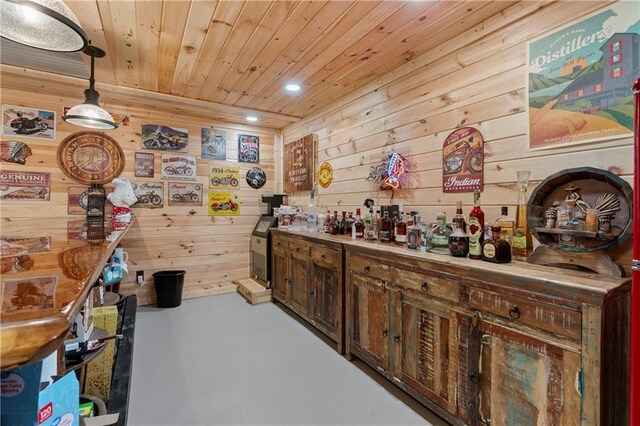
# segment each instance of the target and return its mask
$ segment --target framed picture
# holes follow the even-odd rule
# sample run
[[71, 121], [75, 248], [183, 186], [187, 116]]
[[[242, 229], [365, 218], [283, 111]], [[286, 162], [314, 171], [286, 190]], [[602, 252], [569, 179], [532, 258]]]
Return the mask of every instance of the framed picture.
[[527, 103], [529, 110], [529, 149], [534, 150], [628, 137], [632, 136], [633, 122], [633, 109], [632, 84], [640, 74], [640, 70], [637, 65], [640, 61], [640, 23], [637, 2], [619, 2], [545, 35], [529, 43], [527, 51], [528, 71]]
[[134, 173], [135, 177], [154, 177], [154, 153], [136, 152], [135, 154]]
[[37, 139], [55, 140], [56, 128], [56, 112], [25, 107], [9, 105], [2, 105], [2, 134], [10, 136], [18, 136]]
[[203, 159], [222, 160], [222, 161], [226, 160], [226, 130], [206, 127], [201, 129], [201, 156]]
[[162, 179], [181, 180], [189, 180], [196, 181], [196, 156], [186, 156], [170, 154], [162, 154], [162, 164], [161, 162]]
[[260, 144], [258, 136], [239, 134], [238, 137], [238, 161], [245, 163], [259, 163], [259, 146]]
[[170, 182], [168, 185], [169, 194], [168, 203], [169, 206], [203, 206], [203, 186], [198, 183], [188, 183]]
[[300, 192], [307, 192], [313, 190], [314, 180], [314, 135], [308, 135], [300, 139], [284, 145], [284, 190], [287, 193]]
[[188, 130], [183, 128], [179, 128], [153, 124], [142, 124], [142, 148], [156, 150], [182, 152], [188, 152]]
[[134, 192], [138, 199], [136, 203], [131, 207], [154, 208], [162, 208], [164, 204], [164, 183], [160, 182], [132, 182], [132, 185]]

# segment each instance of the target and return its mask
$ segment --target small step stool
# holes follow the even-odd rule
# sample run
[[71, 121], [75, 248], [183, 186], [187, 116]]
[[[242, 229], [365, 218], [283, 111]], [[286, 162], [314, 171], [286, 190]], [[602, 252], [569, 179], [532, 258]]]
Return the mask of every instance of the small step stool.
[[244, 279], [236, 281], [237, 286], [237, 290], [247, 301], [253, 305], [272, 301], [272, 293], [271, 289], [266, 288], [258, 282], [253, 279]]

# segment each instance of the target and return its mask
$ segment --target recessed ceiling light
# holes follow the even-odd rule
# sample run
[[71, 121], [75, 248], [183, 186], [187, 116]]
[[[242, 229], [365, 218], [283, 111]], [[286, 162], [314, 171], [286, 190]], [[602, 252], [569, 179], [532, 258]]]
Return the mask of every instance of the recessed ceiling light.
[[300, 85], [294, 83], [290, 83], [285, 86], [285, 89], [288, 91], [295, 92], [300, 91], [301, 87]]
[[252, 122], [256, 122], [258, 121], [258, 117], [254, 116], [248, 116], [247, 115], [246, 120]]

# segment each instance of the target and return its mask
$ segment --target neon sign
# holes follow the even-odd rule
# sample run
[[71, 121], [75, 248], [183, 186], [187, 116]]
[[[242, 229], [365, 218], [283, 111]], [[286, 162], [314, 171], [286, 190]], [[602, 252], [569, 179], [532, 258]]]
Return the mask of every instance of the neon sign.
[[397, 189], [400, 185], [399, 177], [406, 173], [404, 165], [404, 158], [394, 151], [390, 156], [387, 166], [386, 173], [386, 177], [384, 180], [383, 184], [393, 189]]

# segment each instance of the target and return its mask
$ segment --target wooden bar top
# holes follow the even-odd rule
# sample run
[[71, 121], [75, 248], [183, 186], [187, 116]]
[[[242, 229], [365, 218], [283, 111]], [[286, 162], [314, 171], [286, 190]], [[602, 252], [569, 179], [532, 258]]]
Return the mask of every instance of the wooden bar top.
[[304, 239], [325, 241], [343, 244], [345, 250], [359, 252], [380, 257], [386, 257], [390, 260], [403, 259], [407, 261], [417, 261], [431, 269], [465, 278], [480, 280], [490, 280], [496, 284], [521, 288], [523, 284], [535, 286], [535, 290], [551, 295], [563, 297], [582, 303], [601, 304], [608, 294], [628, 287], [631, 281], [630, 277], [618, 278], [582, 271], [553, 267], [535, 265], [515, 260], [509, 263], [501, 264], [418, 251], [413, 251], [397, 245], [365, 241], [361, 239], [354, 240], [346, 236], [335, 236], [316, 232], [292, 231], [275, 228], [271, 230], [279, 235], [297, 236]]
[[8, 220], [4, 218], [0, 230], [1, 247], [2, 283], [0, 290], [0, 361], [2, 370], [7, 370], [40, 360], [57, 349], [64, 341], [76, 316], [81, 309], [89, 292], [118, 243], [133, 223], [113, 223], [109, 220], [89, 223], [85, 219], [59, 218], [44, 218], [40, 220]]

